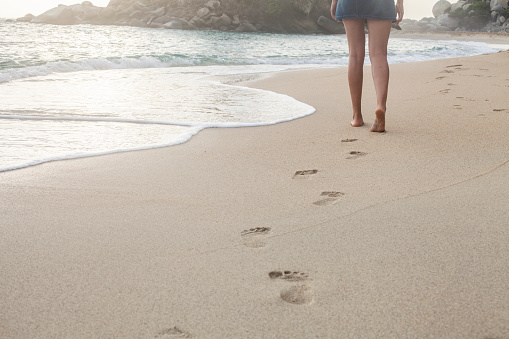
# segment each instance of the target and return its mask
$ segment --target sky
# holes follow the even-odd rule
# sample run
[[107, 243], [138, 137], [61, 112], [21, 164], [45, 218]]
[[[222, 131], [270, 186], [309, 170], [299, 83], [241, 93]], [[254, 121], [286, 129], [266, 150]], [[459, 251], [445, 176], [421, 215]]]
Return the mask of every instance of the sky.
[[[0, 0], [0, 18], [14, 18], [21, 17], [29, 13], [35, 15], [39, 15], [47, 10], [58, 6], [58, 4], [63, 4], [68, 5], [81, 3], [84, 0]], [[432, 16], [432, 6], [439, 0], [404, 0], [405, 18], [414, 19], [419, 19]], [[90, 0], [94, 5], [104, 7], [109, 3], [109, 0]], [[448, 0], [452, 3], [455, 3], [455, 0]]]

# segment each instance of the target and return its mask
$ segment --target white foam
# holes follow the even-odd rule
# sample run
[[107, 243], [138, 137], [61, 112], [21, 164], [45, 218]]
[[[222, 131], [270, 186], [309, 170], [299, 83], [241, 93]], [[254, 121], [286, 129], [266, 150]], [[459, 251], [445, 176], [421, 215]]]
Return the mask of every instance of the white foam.
[[12, 166], [0, 167], [0, 172], [4, 172], [9, 171], [20, 169], [55, 161], [69, 160], [90, 157], [100, 156], [117, 153], [134, 151], [152, 149], [165, 147], [172, 146], [184, 143], [188, 141], [193, 136], [197, 134], [201, 129], [196, 129], [191, 132], [186, 133], [182, 134], [171, 143], [157, 145], [147, 146], [143, 146], [131, 148], [121, 149], [114, 149], [109, 151], [97, 152], [93, 152], [85, 154], [72, 154], [63, 156], [59, 156], [49, 157], [20, 163]]
[[[202, 78], [203, 74], [192, 74], [181, 79], [171, 72], [126, 70], [103, 73], [99, 77], [93, 72], [82, 72], [78, 74], [40, 77], [36, 82], [16, 82], [4, 85], [4, 90], [0, 95], [0, 99], [4, 104], [0, 112], [0, 125], [10, 122], [19, 128], [18, 134], [9, 135], [4, 133], [0, 138], [16, 141], [18, 146], [13, 145], [7, 150], [0, 145], [0, 159], [10, 159], [10, 164], [4, 163], [0, 164], [0, 171], [11, 170], [53, 161], [168, 146], [183, 143], [205, 128], [255, 127], [280, 123], [303, 117], [313, 113], [315, 109], [288, 96], [264, 90], [247, 88], [208, 80], [200, 80], [195, 84], [195, 79]], [[200, 101], [197, 108], [202, 111], [208, 102], [213, 105], [211, 112], [229, 115], [230, 109], [246, 115], [247, 121], [229, 121], [230, 118], [218, 119], [213, 113], [210, 121], [202, 121], [208, 117], [192, 118], [193, 106], [187, 114], [178, 111], [169, 115], [158, 107], [168, 108], [171, 103], [164, 100], [174, 92], [163, 93], [159, 96], [162, 101], [158, 104], [148, 91], [153, 87], [160, 95], [161, 89], [158, 84], [162, 81], [169, 87], [168, 75], [177, 83], [183, 85], [182, 81], [192, 81], [190, 89], [184, 92], [191, 96], [183, 102], [191, 103], [196, 100], [196, 96], [209, 95]], [[135, 84], [138, 95], [133, 102], [118, 108], [115, 103], [123, 102], [123, 84]], [[172, 138], [170, 142], [157, 141], [164, 139], [166, 134], [166, 128], [188, 128]], [[138, 110], [143, 119], [123, 115], [124, 107]], [[104, 131], [105, 126], [112, 126], [121, 133], [113, 137], [108, 130]], [[31, 138], [47, 142], [38, 146], [25, 138]], [[132, 141], [129, 146], [117, 147], [117, 143], [124, 140]], [[100, 96], [110, 87], [116, 88], [118, 92], [111, 92], [106, 96]], [[215, 97], [234, 101], [210, 103]], [[91, 102], [96, 93], [104, 100], [95, 103]], [[182, 116], [191, 118], [189, 121], [171, 119]], [[31, 153], [35, 146], [42, 149], [35, 155]], [[95, 139], [98, 136], [108, 136], [112, 140]], [[64, 115], [66, 111], [75, 112], [79, 115]], [[5, 131], [14, 130], [9, 126], [2, 126]], [[111, 149], [104, 151], [92, 151], [105, 147]], [[68, 145], [76, 151], [64, 149]], [[53, 156], [46, 152], [54, 152], [59, 153]], [[73, 80], [77, 86], [73, 91]], [[144, 90], [143, 81], [148, 87]], [[143, 93], [149, 95], [145, 100]], [[28, 98], [33, 93], [39, 94]], [[79, 95], [73, 96], [77, 90]], [[93, 105], [86, 109], [87, 104]]]

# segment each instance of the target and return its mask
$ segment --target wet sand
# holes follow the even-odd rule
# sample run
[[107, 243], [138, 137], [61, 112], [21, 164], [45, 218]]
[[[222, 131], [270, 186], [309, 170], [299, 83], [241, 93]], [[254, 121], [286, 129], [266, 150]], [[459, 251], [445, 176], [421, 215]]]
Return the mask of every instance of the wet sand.
[[495, 54], [392, 66], [385, 134], [368, 132], [374, 117], [374, 93], [368, 66], [365, 71], [364, 126], [353, 129], [345, 68], [283, 72], [251, 82], [247, 85], [286, 94], [317, 108], [316, 114], [291, 122], [265, 127], [204, 130], [185, 144], [172, 147], [50, 163], [0, 174], [0, 253], [0, 338], [100, 337], [174, 338], [357, 338], [432, 337], [509, 338], [509, 118], [509, 51]]

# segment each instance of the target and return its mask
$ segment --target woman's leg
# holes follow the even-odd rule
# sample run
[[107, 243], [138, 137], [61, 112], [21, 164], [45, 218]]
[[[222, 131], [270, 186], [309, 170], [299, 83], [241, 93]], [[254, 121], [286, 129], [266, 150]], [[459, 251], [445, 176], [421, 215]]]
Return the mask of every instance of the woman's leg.
[[389, 68], [387, 60], [387, 48], [391, 27], [391, 21], [383, 20], [374, 20], [368, 19], [368, 37], [369, 55], [371, 63], [372, 75], [374, 83], [377, 100], [377, 107], [375, 111], [376, 118], [371, 130], [373, 132], [385, 132], [385, 116], [388, 91], [389, 77]]
[[353, 119], [351, 123], [352, 126], [357, 127], [361, 126], [364, 124], [362, 116], [361, 101], [362, 97], [363, 75], [363, 70], [365, 54], [365, 19], [344, 19], [343, 23], [345, 27], [349, 49], [348, 77], [353, 113]]

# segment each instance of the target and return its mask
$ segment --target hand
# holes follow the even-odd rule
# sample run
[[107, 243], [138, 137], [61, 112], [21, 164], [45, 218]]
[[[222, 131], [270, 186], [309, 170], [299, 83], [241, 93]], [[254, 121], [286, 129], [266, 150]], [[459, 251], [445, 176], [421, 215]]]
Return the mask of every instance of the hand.
[[331, 7], [331, 15], [334, 21], [335, 19], [336, 21], [336, 12], [338, 0], [332, 0]]
[[396, 12], [397, 16], [396, 25], [400, 25], [399, 24], [403, 19], [404, 14], [404, 10], [403, 1], [402, 0], [398, 0], [396, 4]]

